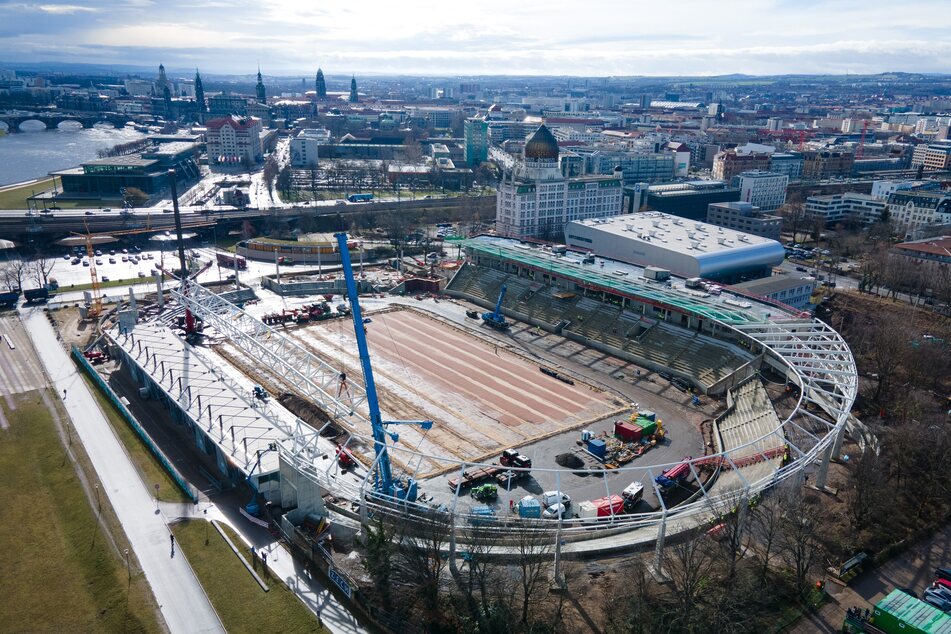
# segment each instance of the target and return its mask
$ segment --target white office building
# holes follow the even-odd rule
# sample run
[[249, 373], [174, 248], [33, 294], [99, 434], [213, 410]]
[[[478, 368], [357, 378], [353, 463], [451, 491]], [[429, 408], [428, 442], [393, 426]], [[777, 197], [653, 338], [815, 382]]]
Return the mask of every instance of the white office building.
[[805, 206], [805, 213], [810, 217], [823, 219], [827, 226], [847, 221], [865, 225], [873, 224], [878, 221], [887, 205], [885, 200], [871, 195], [851, 192], [836, 194], [812, 196], [807, 198]]
[[318, 165], [318, 149], [320, 145], [327, 145], [330, 141], [331, 135], [329, 130], [322, 129], [304, 128], [290, 142], [290, 148], [291, 164], [293, 167], [304, 168]]
[[620, 176], [588, 176], [573, 178], [564, 178], [559, 166], [559, 148], [556, 140], [546, 126], [541, 125], [526, 142], [522, 158], [505, 175], [497, 190], [496, 231], [501, 235], [523, 238], [529, 237], [556, 240], [560, 238], [566, 223], [574, 220], [615, 216], [622, 212], [622, 185]]
[[749, 203], [763, 211], [769, 211], [777, 209], [785, 203], [787, 187], [789, 179], [787, 175], [773, 172], [756, 170], [744, 172], [733, 178], [732, 187], [740, 189], [740, 201]]

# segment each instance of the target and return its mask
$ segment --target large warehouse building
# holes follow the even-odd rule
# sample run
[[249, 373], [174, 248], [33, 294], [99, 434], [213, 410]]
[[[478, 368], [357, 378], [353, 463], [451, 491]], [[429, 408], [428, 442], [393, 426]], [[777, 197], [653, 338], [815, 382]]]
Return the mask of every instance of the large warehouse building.
[[572, 247], [588, 250], [599, 256], [642, 266], [654, 266], [666, 269], [679, 276], [698, 277], [730, 283], [769, 276], [773, 267], [781, 264], [784, 258], [784, 249], [778, 241], [658, 212], [644, 212], [607, 218], [581, 220], [568, 223], [565, 229], [566, 244]]

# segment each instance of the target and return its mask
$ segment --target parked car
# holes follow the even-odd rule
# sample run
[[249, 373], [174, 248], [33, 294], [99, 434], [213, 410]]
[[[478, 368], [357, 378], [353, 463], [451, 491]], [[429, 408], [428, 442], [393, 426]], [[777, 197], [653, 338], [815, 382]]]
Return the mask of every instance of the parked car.
[[553, 490], [549, 491], [545, 491], [542, 495], [542, 502], [545, 508], [558, 504], [570, 505], [571, 500], [569, 496], [563, 492]]
[[940, 593], [929, 588], [924, 591], [922, 600], [939, 609], [945, 612], [951, 611], [951, 600], [950, 600]]
[[567, 511], [567, 507], [563, 504], [559, 503], [546, 508], [541, 515], [545, 519], [557, 519], [566, 515]]

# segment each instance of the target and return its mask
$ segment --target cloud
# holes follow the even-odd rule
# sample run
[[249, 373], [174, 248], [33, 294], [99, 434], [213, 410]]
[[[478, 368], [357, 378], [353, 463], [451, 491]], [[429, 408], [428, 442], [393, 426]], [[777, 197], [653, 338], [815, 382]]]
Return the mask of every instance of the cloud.
[[94, 13], [98, 11], [98, 9], [93, 7], [87, 7], [74, 5], [58, 4], [44, 4], [35, 6], [41, 12], [52, 14], [64, 14], [87, 13]]
[[626, 4], [611, 0], [552, 0], [542, 7], [503, 0], [485, 0], [463, 7], [436, 7], [428, 0], [403, 0], [399, 3], [370, 0], [315, 4], [309, 0], [84, 0], [75, 4], [6, 4], [4, 22], [0, 26], [0, 57], [10, 61], [64, 61], [115, 62], [150, 65], [173, 60], [213, 72], [242, 73], [255, 68], [259, 59], [267, 74], [310, 74], [318, 65], [331, 72], [441, 74], [707, 75], [740, 72], [749, 74], [900, 71], [947, 72], [951, 18], [944, 0], [907, 0], [898, 11], [886, 0], [725, 0], [714, 6], [707, 0], [681, 0], [675, 5], [657, 0]]

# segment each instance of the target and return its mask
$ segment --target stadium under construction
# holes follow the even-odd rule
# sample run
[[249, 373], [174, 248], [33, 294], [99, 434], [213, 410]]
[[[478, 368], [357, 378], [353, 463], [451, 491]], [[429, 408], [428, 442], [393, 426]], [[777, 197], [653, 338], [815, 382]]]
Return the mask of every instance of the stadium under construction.
[[[293, 305], [262, 287], [258, 303], [245, 303], [249, 297], [220, 295], [194, 282], [168, 290], [166, 301], [141, 310], [138, 322], [109, 325], [102, 343], [141, 386], [139, 397], [162, 401], [195, 441], [201, 459], [222, 487], [251, 485], [266, 513], [290, 540], [313, 553], [323, 532], [346, 544], [371, 518], [393, 516], [408, 526], [446, 525], [451, 563], [475, 541], [493, 540], [492, 555], [507, 556], [524, 530], [549, 541], [559, 557], [592, 557], [656, 546], [658, 568], [665, 539], [683, 531], [715, 523], [718, 509], [733, 508], [781, 482], [815, 468], [815, 485], [824, 488], [830, 459], [838, 453], [856, 393], [856, 367], [846, 342], [826, 324], [787, 306], [636, 266], [551, 246], [482, 236], [461, 242], [466, 254], [435, 299], [366, 292], [355, 302], [315, 296]], [[722, 407], [708, 418], [695, 407], [701, 397]], [[184, 331], [185, 313], [202, 326], [200, 337]], [[489, 327], [493, 318], [507, 327]]]

